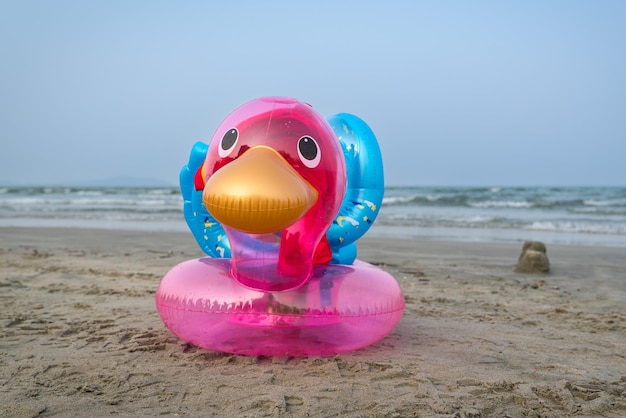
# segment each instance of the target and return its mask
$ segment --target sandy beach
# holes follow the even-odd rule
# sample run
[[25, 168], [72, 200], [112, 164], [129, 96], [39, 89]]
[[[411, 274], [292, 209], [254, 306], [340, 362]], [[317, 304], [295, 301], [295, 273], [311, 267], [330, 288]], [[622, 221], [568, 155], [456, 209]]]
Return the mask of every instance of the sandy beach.
[[74, 229], [0, 228], [0, 417], [169, 416], [242, 416], [246, 417], [283, 416], [411, 417], [416, 416], [484, 417], [626, 417], [626, 248], [559, 246], [548, 245], [551, 272], [543, 276], [513, 272], [524, 238], [517, 244], [493, 244], [365, 238], [359, 242], [359, 258], [382, 267], [396, 277], [405, 293], [406, 309], [401, 322], [387, 338], [362, 350], [330, 357], [278, 358], [236, 356], [199, 349], [178, 339], [164, 327], [155, 309], [154, 294], [163, 275], [178, 262], [203, 256], [190, 234]]

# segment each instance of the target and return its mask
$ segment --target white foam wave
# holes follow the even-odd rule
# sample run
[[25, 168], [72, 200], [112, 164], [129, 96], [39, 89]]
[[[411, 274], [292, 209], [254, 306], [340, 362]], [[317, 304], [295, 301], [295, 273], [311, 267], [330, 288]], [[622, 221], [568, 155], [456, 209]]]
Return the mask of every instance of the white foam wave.
[[626, 199], [604, 200], [591, 199], [587, 199], [583, 201], [583, 203], [588, 206], [598, 206], [602, 207], [611, 206], [626, 206]]
[[527, 229], [540, 231], [563, 232], [588, 233], [597, 234], [609, 234], [622, 235], [626, 234], [626, 227], [620, 227], [615, 225], [595, 224], [590, 224], [570, 222], [536, 221], [525, 228]]
[[482, 202], [471, 202], [467, 204], [471, 207], [478, 208], [528, 208], [534, 206], [530, 202], [524, 201], [484, 201]]
[[[81, 196], [101, 196], [105, 193], [104, 192], [96, 190], [82, 190], [75, 192], [76, 195]], [[65, 191], [65, 193], [69, 193], [72, 191], [68, 189], [68, 190]]]
[[384, 197], [382, 203], [384, 205], [391, 205], [401, 203], [407, 203], [411, 202], [414, 198], [415, 197]]

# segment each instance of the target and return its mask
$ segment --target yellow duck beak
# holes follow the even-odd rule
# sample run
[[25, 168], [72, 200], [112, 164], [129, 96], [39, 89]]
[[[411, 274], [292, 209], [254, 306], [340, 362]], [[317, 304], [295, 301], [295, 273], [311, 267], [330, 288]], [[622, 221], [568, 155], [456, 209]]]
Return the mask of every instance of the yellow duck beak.
[[314, 205], [318, 198], [318, 192], [296, 172], [286, 160], [272, 148], [260, 145], [250, 149], [238, 158], [217, 171], [208, 179], [203, 192], [203, 203], [211, 215], [222, 224], [247, 233], [260, 234], [278, 232], [292, 225]]

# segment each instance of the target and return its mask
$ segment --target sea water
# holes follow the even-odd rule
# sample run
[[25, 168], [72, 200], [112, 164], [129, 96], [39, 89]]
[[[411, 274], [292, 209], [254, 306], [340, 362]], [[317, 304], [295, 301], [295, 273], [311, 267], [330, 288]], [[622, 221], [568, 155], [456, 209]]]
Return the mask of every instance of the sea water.
[[[388, 187], [377, 220], [367, 236], [372, 237], [379, 236], [489, 242], [515, 242], [533, 239], [558, 244], [626, 247], [626, 187], [417, 187]], [[188, 231], [182, 213], [182, 198], [177, 187], [0, 187], [0, 226], [41, 227], [72, 227], [164, 231]]]

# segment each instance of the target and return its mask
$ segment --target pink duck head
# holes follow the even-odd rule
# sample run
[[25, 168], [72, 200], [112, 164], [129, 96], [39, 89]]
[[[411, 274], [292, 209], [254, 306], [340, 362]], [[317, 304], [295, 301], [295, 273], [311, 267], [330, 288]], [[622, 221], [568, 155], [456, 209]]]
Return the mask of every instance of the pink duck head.
[[346, 169], [341, 147], [331, 127], [311, 106], [287, 97], [265, 97], [248, 102], [235, 110], [217, 128], [209, 146], [206, 159], [196, 178], [196, 187], [203, 190], [203, 201], [209, 213], [222, 224], [230, 242], [232, 257], [230, 274], [244, 286], [263, 291], [281, 291], [303, 286], [313, 275], [313, 265], [329, 262], [331, 255], [325, 234], [339, 210], [346, 188]]

